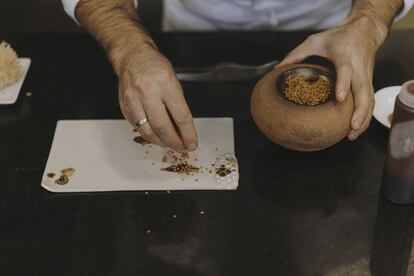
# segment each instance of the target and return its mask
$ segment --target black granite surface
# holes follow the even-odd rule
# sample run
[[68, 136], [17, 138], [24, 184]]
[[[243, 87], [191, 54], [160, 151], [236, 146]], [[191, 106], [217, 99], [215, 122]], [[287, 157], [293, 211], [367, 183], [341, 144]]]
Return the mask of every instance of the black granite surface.
[[[151, 192], [148, 196], [141, 192], [54, 194], [41, 189], [40, 183], [57, 120], [66, 119], [101, 119], [122, 118], [117, 102], [116, 79], [102, 51], [92, 39], [85, 35], [9, 35], [0, 37], [12, 43], [21, 56], [31, 57], [33, 62], [18, 102], [10, 106], [0, 106], [0, 275], [371, 275], [402, 275], [414, 273], [414, 268], [409, 265], [413, 234], [413, 207], [393, 205], [379, 196], [388, 131], [375, 121], [364, 135], [353, 143], [345, 140], [333, 147], [317, 153], [302, 153], [286, 150], [268, 141], [256, 128], [249, 113], [249, 97], [256, 80], [226, 83], [183, 83], [187, 99], [195, 117], [233, 117], [235, 122], [235, 145], [240, 167], [240, 183], [237, 191], [213, 191]], [[249, 64], [258, 64], [282, 57], [306, 37], [307, 33], [220, 33], [216, 34], [184, 34], [154, 35], [161, 49], [176, 67], [194, 67], [211, 65], [219, 61], [232, 61]], [[399, 84], [414, 77], [414, 32], [395, 32], [379, 53], [375, 76], [375, 88]], [[24, 95], [31, 91], [31, 98]]]

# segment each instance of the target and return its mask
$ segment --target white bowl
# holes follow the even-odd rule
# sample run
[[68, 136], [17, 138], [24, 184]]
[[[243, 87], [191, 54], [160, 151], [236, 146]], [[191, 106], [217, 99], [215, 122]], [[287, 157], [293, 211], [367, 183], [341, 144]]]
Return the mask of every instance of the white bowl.
[[396, 98], [399, 93], [401, 89], [401, 86], [392, 86], [390, 87], [386, 87], [380, 90], [375, 93], [375, 107], [373, 113], [374, 118], [387, 128], [391, 128], [391, 123], [389, 120], [389, 115], [393, 113]]
[[21, 89], [25, 78], [28, 72], [31, 63], [31, 59], [29, 58], [20, 58], [18, 59], [21, 65], [23, 73], [23, 75], [21, 79], [15, 83], [8, 86], [0, 90], [0, 105], [12, 104], [16, 102]]

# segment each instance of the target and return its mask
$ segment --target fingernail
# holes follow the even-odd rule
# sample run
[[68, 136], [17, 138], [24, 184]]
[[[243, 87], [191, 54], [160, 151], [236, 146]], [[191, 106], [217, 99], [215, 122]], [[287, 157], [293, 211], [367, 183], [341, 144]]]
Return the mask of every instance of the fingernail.
[[197, 147], [196, 143], [191, 143], [187, 145], [187, 150], [192, 151], [194, 151]]
[[346, 95], [347, 92], [345, 90], [341, 90], [340, 92], [339, 90], [338, 97], [339, 101], [343, 101], [345, 99]]
[[360, 119], [356, 119], [354, 122], [354, 130], [359, 130], [361, 126], [361, 120]]
[[349, 134], [349, 138], [348, 136], [349, 140], [354, 141], [357, 137], [357, 133], [353, 133]]

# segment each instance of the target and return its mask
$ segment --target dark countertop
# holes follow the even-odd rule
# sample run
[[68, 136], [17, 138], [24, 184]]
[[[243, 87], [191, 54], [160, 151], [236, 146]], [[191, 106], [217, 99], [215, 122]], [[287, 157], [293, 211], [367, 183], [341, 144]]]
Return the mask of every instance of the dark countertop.
[[[116, 95], [116, 80], [102, 50], [87, 35], [12, 35], [0, 37], [10, 42], [22, 56], [32, 57], [33, 63], [19, 99], [15, 105], [0, 107], [0, 275], [370, 275], [397, 275], [414, 274], [414, 259], [410, 259], [414, 219], [412, 206], [399, 206], [389, 203], [380, 196], [381, 177], [388, 131], [373, 120], [370, 129], [354, 143], [345, 140], [333, 147], [317, 153], [300, 153], [287, 150], [271, 143], [256, 128], [249, 114], [249, 95], [256, 81], [225, 83], [183, 83], [190, 107], [196, 117], [231, 116], [235, 121], [235, 146], [240, 165], [240, 181], [238, 190], [233, 192], [213, 191], [154, 192], [147, 195], [141, 192], [70, 194], [51, 194], [39, 186], [51, 144], [56, 121], [62, 119], [102, 119], [121, 118]], [[283, 56], [306, 37], [306, 33], [221, 33], [217, 34], [172, 34], [155, 36], [162, 50], [176, 66], [203, 66], [226, 60], [250, 64], [259, 64]], [[379, 53], [375, 76], [375, 88], [399, 84], [414, 77], [414, 32], [395, 32]], [[174, 213], [178, 215], [174, 221], [170, 216]], [[24, 96], [30, 90], [32, 97]]]

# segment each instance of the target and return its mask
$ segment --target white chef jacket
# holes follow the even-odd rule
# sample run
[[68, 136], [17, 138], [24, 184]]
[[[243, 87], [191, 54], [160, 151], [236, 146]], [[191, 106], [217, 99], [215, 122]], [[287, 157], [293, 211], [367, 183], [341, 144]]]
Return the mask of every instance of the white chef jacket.
[[[164, 0], [164, 6], [163, 29], [166, 31], [205, 31], [228, 30], [264, 30], [268, 29], [287, 30], [310, 29], [325, 29], [337, 26], [344, 20], [351, 9], [352, 4], [352, 0]], [[66, 12], [76, 21], [74, 14], [75, 8], [79, 0], [62, 0]], [[404, 0], [405, 4], [403, 9], [396, 18], [401, 18], [410, 10], [414, 3], [414, 0]], [[138, 0], [134, 0], [135, 4], [137, 5]]]

